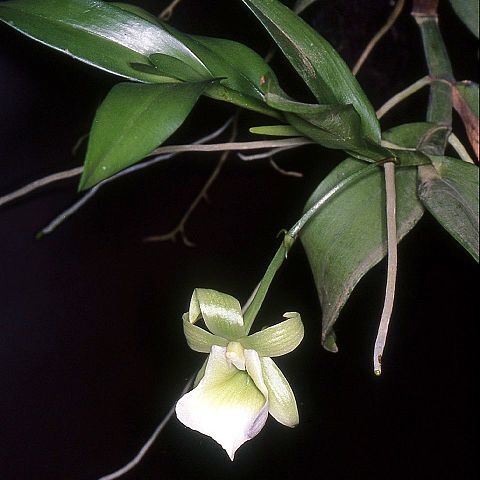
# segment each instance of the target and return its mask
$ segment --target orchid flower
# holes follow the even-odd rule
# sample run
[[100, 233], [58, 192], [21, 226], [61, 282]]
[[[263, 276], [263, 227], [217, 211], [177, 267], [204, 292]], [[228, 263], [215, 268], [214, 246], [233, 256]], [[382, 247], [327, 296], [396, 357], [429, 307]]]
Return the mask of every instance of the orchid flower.
[[[191, 299], [189, 311], [183, 315], [183, 326], [188, 345], [195, 351], [210, 354], [194, 382], [194, 389], [183, 396], [176, 404], [176, 413], [179, 420], [188, 427], [211, 437], [221, 445], [233, 461], [236, 450], [244, 443], [257, 435], [264, 426], [269, 413], [281, 424], [294, 428], [299, 422], [297, 406], [291, 387], [280, 370], [271, 358], [289, 353], [298, 346], [305, 334], [299, 313], [293, 312], [284, 313], [285, 321], [250, 335], [246, 330], [240, 305], [234, 297], [214, 290], [195, 289]], [[194, 324], [202, 317], [209, 331]]]

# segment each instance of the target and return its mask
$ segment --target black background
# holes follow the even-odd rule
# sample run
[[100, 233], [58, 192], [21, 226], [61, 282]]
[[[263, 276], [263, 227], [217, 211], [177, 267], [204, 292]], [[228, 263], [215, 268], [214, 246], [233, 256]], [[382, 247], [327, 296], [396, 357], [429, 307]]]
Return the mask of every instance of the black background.
[[[211, 154], [184, 155], [106, 186], [80, 211], [51, 235], [37, 242], [33, 235], [77, 199], [75, 180], [54, 184], [0, 210], [0, 479], [93, 480], [120, 467], [135, 454], [177, 398], [186, 381], [202, 360], [187, 347], [179, 323], [194, 287], [216, 288], [244, 300], [258, 281], [275, 250], [277, 231], [294, 223], [311, 191], [343, 156], [308, 146], [276, 158], [283, 168], [304, 172], [303, 180], [280, 175], [265, 162], [245, 163], [232, 156], [209, 195], [210, 203], [203, 202], [187, 224], [187, 234], [197, 247], [188, 249], [181, 242], [144, 244], [142, 238], [172, 229], [207, 178], [218, 157]], [[294, 248], [267, 298], [260, 320], [270, 324], [288, 310], [301, 311], [307, 335], [300, 348], [278, 362], [295, 390], [302, 422], [292, 431], [270, 419], [262, 432], [238, 451], [234, 464], [212, 440], [188, 429], [173, 418], [141, 465], [126, 477], [131, 479], [240, 478], [308, 478], [474, 479], [474, 434], [478, 429], [474, 392], [478, 369], [475, 305], [474, 260], [427, 214], [401, 244], [397, 299], [381, 378], [373, 377], [370, 357], [383, 300], [385, 263], [378, 265], [361, 281], [337, 323], [339, 354], [324, 352], [319, 343], [321, 313], [308, 265], [301, 247]], [[36, 178], [81, 164], [81, 155], [71, 156], [72, 146], [88, 129], [98, 104], [118, 79], [45, 48], [2, 25], [0, 29], [0, 196]], [[421, 46], [408, 6], [394, 29], [373, 53], [358, 77], [376, 108], [397, 91], [426, 74]], [[391, 10], [389, 1], [321, 1], [305, 15], [340, 51], [351, 66]], [[240, 1], [184, 0], [171, 22], [185, 31], [240, 40], [265, 55], [270, 45], [269, 38]], [[444, 2], [441, 6], [441, 24], [458, 79], [477, 79], [477, 43]], [[203, 98], [171, 143], [186, 143], [209, 132], [233, 112], [235, 108]], [[421, 92], [384, 119], [383, 127], [423, 119], [428, 94]], [[279, 54], [273, 64], [289, 91], [308, 99], [308, 95]], [[263, 123], [259, 116], [246, 112], [242, 117], [240, 139], [248, 139], [247, 126]], [[168, 2], [153, 1], [136, 2], [158, 13]]]

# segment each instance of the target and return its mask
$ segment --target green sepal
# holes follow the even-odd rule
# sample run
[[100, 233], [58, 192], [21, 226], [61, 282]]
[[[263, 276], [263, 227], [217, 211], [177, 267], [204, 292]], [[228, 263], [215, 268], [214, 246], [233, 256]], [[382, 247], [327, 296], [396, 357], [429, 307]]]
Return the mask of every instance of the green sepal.
[[225, 347], [228, 345], [228, 340], [213, 334], [189, 322], [188, 313], [184, 315], [183, 322], [184, 334], [188, 344], [191, 349], [197, 352], [204, 353], [210, 353], [211, 347], [214, 345]]
[[193, 384], [193, 388], [195, 388], [200, 382], [203, 378], [205, 374], [207, 364], [208, 360], [208, 357], [207, 357], [199, 370], [196, 375]]
[[236, 340], [246, 334], [240, 305], [237, 299], [224, 293], [209, 289], [202, 289], [198, 288], [194, 290], [191, 300], [188, 315], [189, 322], [193, 324], [200, 318], [203, 318], [208, 329], [214, 334], [229, 340]]
[[300, 314], [296, 312], [288, 312], [283, 315], [287, 320], [273, 326], [269, 327], [247, 337], [238, 340], [244, 348], [256, 350], [260, 357], [274, 357], [284, 355], [294, 350], [299, 345], [303, 338], [304, 334], [304, 329]]

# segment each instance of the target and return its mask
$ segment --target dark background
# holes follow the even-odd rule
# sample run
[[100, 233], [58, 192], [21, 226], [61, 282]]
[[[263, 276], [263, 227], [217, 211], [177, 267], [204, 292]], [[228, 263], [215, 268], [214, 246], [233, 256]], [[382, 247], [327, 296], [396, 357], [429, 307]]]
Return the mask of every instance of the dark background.
[[[0, 210], [0, 479], [5, 480], [93, 480], [120, 467], [135, 454], [177, 398], [190, 374], [201, 364], [201, 357], [187, 349], [180, 322], [194, 287], [215, 288], [245, 300], [264, 271], [277, 246], [276, 232], [295, 223], [309, 194], [343, 155], [308, 146], [277, 157], [280, 166], [305, 173], [302, 179], [282, 176], [263, 161], [245, 163], [232, 156], [209, 195], [210, 203], [203, 202], [187, 224], [187, 234], [197, 247], [188, 249], [181, 242], [146, 244], [141, 239], [173, 228], [207, 178], [218, 157], [211, 154], [185, 155], [107, 185], [80, 211], [51, 235], [35, 241], [34, 234], [77, 199], [75, 179], [54, 184]], [[234, 464], [212, 440], [188, 429], [173, 418], [143, 462], [126, 479], [267, 478], [295, 479], [306, 474], [311, 478], [474, 479], [474, 434], [478, 429], [474, 391], [478, 376], [475, 305], [474, 260], [427, 214], [399, 247], [398, 290], [382, 378], [373, 377], [370, 357], [382, 306], [386, 270], [383, 261], [361, 281], [337, 323], [339, 354], [328, 353], [319, 346], [321, 313], [308, 265], [300, 245], [294, 249], [273, 286], [259, 320], [272, 323], [288, 310], [301, 311], [307, 335], [297, 351], [278, 361], [296, 393], [302, 423], [291, 431], [270, 419], [262, 432], [238, 451]], [[97, 106], [117, 79], [46, 48], [0, 24], [0, 196], [34, 179], [81, 164], [82, 153], [72, 157], [71, 148], [88, 129]], [[419, 36], [408, 2], [402, 17], [370, 58], [358, 77], [375, 107], [426, 73]], [[388, 0], [321, 1], [304, 16], [332, 42], [351, 66], [392, 9]], [[265, 55], [271, 42], [240, 1], [184, 0], [171, 22], [187, 32], [237, 39]], [[458, 79], [477, 79], [478, 44], [455, 17], [446, 1], [441, 4], [441, 24]], [[171, 143], [187, 143], [218, 127], [235, 108], [203, 98]], [[426, 92], [418, 94], [385, 118], [384, 127], [425, 118]], [[308, 96], [279, 54], [273, 64], [288, 92]], [[240, 139], [248, 139], [247, 127], [263, 122], [260, 116], [244, 112]], [[152, 1], [134, 2], [158, 13], [168, 2]]]

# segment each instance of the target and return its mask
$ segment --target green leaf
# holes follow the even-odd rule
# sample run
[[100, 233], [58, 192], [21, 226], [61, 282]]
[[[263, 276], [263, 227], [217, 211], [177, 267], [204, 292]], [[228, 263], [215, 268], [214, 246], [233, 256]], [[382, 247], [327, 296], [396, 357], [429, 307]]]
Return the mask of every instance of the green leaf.
[[89, 188], [104, 179], [142, 159], [162, 143], [181, 125], [192, 109], [198, 98], [210, 82], [198, 82], [196, 83], [154, 84], [150, 85], [127, 83], [121, 83], [114, 86], [96, 113], [90, 135], [84, 170], [79, 187], [82, 190]]
[[436, 124], [427, 122], [416, 122], [414, 123], [409, 123], [400, 125], [393, 128], [382, 133], [382, 138], [405, 148], [417, 148], [421, 144], [423, 140], [429, 133], [433, 129], [438, 127]]
[[479, 111], [479, 86], [477, 83], [470, 81], [465, 81], [456, 83], [456, 87], [460, 93], [466, 103], [472, 111], [476, 115], [477, 119], [480, 116]]
[[346, 150], [349, 154], [366, 161], [377, 161], [391, 156], [390, 152], [386, 149], [365, 139], [362, 129], [360, 117], [352, 105], [332, 105], [310, 104], [297, 102], [285, 96], [268, 92], [264, 97], [267, 104], [283, 112], [287, 121], [303, 135], [328, 148]]
[[[144, 10], [134, 5], [117, 3], [119, 7], [136, 14], [160, 27], [168, 32], [198, 56], [215, 78], [225, 78], [222, 82], [214, 84], [204, 93], [212, 98], [228, 102], [277, 118], [282, 118], [273, 110], [264, 104], [262, 88], [267, 81], [276, 91], [280, 91], [277, 78], [270, 66], [256, 53], [247, 47], [237, 42], [216, 38], [192, 35], [188, 35], [161, 21]], [[157, 64], [158, 69], [162, 71], [168, 71], [168, 66]]]
[[235, 340], [244, 336], [245, 331], [241, 309], [240, 305], [237, 299], [224, 293], [209, 289], [204, 289], [196, 288], [192, 296], [188, 316], [190, 323], [195, 323], [199, 318], [203, 318], [209, 330], [214, 334], [229, 340]]
[[[188, 81], [192, 82], [206, 80], [212, 76], [208, 76], [203, 73], [199, 73], [187, 64], [171, 56], [162, 54], [154, 54], [149, 56], [150, 63], [148, 64], [134, 62], [130, 65], [137, 71], [146, 73], [160, 77], [174, 79], [181, 81]], [[158, 83], [167, 83], [158, 81]]]
[[148, 63], [148, 56], [155, 53], [160, 53], [174, 57], [186, 63], [199, 72], [209, 76], [208, 70], [198, 58], [183, 44], [163, 28], [115, 6], [98, 0], [13, 0], [0, 3], [0, 19], [28, 36], [89, 64], [124, 77], [149, 82], [159, 82], [159, 78], [131, 68], [131, 63]]
[[263, 126], [253, 127], [249, 129], [250, 133], [264, 135], [274, 136], [278, 136], [295, 137], [302, 136], [302, 134], [290, 125], [275, 125], [271, 126]]
[[[382, 167], [366, 176], [337, 193], [316, 215], [304, 228], [300, 236], [312, 269], [323, 312], [322, 331], [322, 342], [325, 348], [331, 351], [337, 351], [333, 327], [342, 309], [356, 285], [364, 275], [385, 256], [387, 240], [385, 210], [384, 176]], [[397, 210], [397, 229], [399, 241], [413, 228], [423, 214], [423, 208], [416, 195], [416, 167], [396, 168]], [[319, 185], [307, 203], [306, 210], [344, 179], [366, 167], [359, 160], [347, 159], [329, 174]], [[389, 137], [391, 141], [400, 145], [400, 139], [391, 131]]]
[[194, 52], [205, 64], [215, 78], [225, 78], [221, 82], [211, 86], [207, 92], [210, 97], [228, 102], [281, 119], [278, 114], [264, 103], [263, 85], [268, 82], [276, 91], [280, 90], [276, 76], [270, 66], [255, 52], [242, 44], [233, 41], [216, 38], [184, 34], [166, 25], [170, 32], [178, 38]]
[[[428, 156], [431, 152], [431, 145], [436, 145], [440, 142], [443, 142], [447, 137], [446, 133], [450, 132], [449, 127], [441, 126], [427, 122], [415, 122], [401, 125], [381, 133], [385, 142], [392, 142], [392, 146], [389, 143], [385, 144], [396, 158], [398, 159], [401, 166], [415, 166], [432, 164]], [[418, 149], [413, 151], [397, 148], [401, 146], [410, 149]]]
[[474, 258], [478, 263], [479, 259], [479, 174], [477, 166], [454, 158], [442, 156], [438, 157], [432, 157], [433, 167], [424, 167], [419, 169], [420, 182], [418, 188], [418, 194], [423, 204], [438, 221]]
[[313, 29], [302, 19], [277, 0], [243, 0], [262, 23], [321, 104], [340, 104], [345, 105], [352, 104], [361, 118], [364, 135], [377, 144], [380, 140], [380, 127], [373, 108], [357, 81], [343, 60], [328, 42]]
[[264, 329], [258, 332], [243, 338], [239, 339], [239, 343], [246, 349], [253, 349], [262, 357], [274, 357], [284, 355], [294, 350], [299, 345], [303, 338], [304, 334], [304, 329], [300, 315], [296, 312], [288, 312], [283, 315], [288, 319], [280, 323]]
[[304, 135], [319, 144], [327, 148], [345, 150], [352, 155], [360, 159], [371, 162], [381, 160], [391, 156], [390, 152], [379, 145], [375, 144], [364, 138], [359, 117], [352, 105], [331, 105], [321, 113], [311, 114], [297, 114], [285, 113], [286, 119], [293, 127]]
[[478, 0], [449, 0], [456, 14], [474, 35], [479, 39], [479, 4]]
[[161, 26], [161, 23], [158, 17], [157, 17], [146, 10], [136, 5], [131, 4], [123, 2], [107, 2], [111, 5], [113, 5], [125, 11], [132, 13], [149, 22]]

